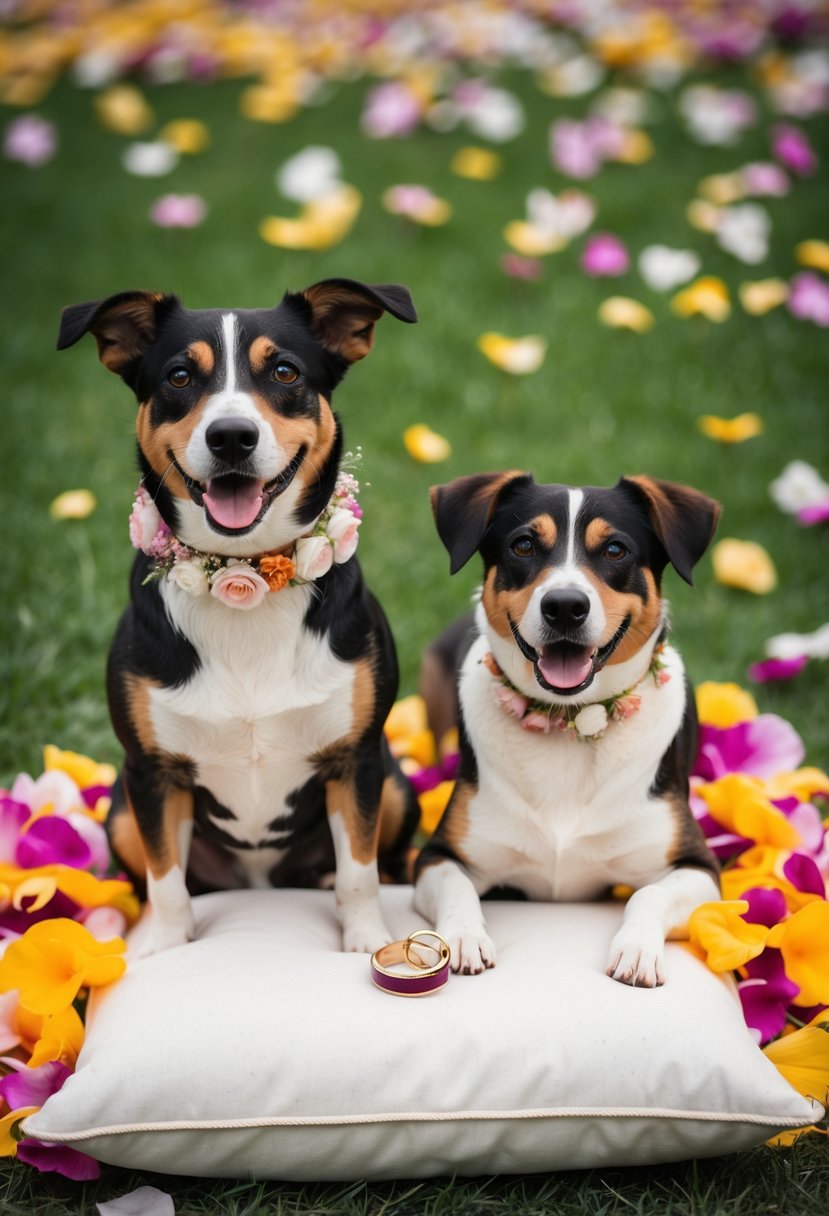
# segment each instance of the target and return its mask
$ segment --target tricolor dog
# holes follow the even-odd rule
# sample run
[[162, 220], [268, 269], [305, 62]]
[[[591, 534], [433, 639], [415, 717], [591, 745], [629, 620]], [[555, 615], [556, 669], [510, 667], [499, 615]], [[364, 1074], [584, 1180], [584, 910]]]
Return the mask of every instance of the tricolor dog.
[[608, 954], [607, 975], [631, 985], [654, 986], [663, 983], [664, 940], [682, 929], [695, 906], [719, 896], [718, 869], [688, 804], [688, 776], [696, 735], [695, 709], [679, 654], [667, 641], [667, 619], [660, 581], [668, 563], [686, 580], [711, 540], [719, 513], [718, 504], [692, 488], [644, 477], [624, 477], [612, 488], [541, 485], [519, 471], [468, 476], [431, 491], [437, 529], [450, 555], [453, 574], [479, 550], [485, 575], [476, 614], [477, 631], [459, 673], [460, 771], [454, 792], [435, 834], [417, 859], [416, 904], [451, 944], [453, 969], [473, 974], [495, 964], [495, 949], [486, 929], [479, 896], [498, 888], [516, 890], [535, 900], [577, 901], [601, 899], [619, 884], [634, 890]]
[[135, 875], [145, 875], [152, 917], [148, 952], [185, 942], [194, 932], [186, 877], [190, 855], [193, 887], [312, 886], [333, 880], [346, 950], [372, 951], [390, 939], [378, 905], [378, 865], [399, 880], [417, 815], [415, 803], [383, 740], [382, 727], [397, 690], [396, 654], [385, 616], [365, 586], [354, 551], [359, 520], [356, 479], [341, 468], [343, 433], [330, 396], [350, 365], [371, 351], [376, 321], [386, 312], [407, 323], [417, 319], [409, 294], [404, 287], [331, 279], [285, 296], [276, 308], [188, 311], [175, 296], [135, 291], [64, 309], [57, 348], [67, 348], [91, 331], [105, 367], [120, 375], [138, 398], [137, 435], [141, 483], [131, 522], [132, 541], [139, 549], [132, 575], [132, 598], [112, 642], [107, 687], [114, 727], [126, 756], [108, 827], [116, 853]]

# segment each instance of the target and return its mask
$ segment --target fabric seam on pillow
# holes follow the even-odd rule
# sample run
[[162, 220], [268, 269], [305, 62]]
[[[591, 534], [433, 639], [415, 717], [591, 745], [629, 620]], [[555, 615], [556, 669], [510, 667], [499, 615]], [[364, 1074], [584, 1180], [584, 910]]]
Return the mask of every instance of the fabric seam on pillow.
[[22, 1122], [22, 1131], [44, 1142], [67, 1143], [127, 1134], [190, 1131], [244, 1130], [262, 1128], [292, 1128], [354, 1126], [412, 1122], [417, 1123], [484, 1122], [556, 1119], [645, 1119], [711, 1123], [735, 1123], [791, 1129], [806, 1126], [822, 1117], [823, 1106], [813, 1101], [813, 1114], [809, 1117], [761, 1115], [735, 1112], [688, 1111], [657, 1108], [642, 1110], [627, 1108], [538, 1110], [520, 1111], [467, 1111], [423, 1113], [392, 1112], [373, 1115], [264, 1116], [247, 1119], [225, 1120], [174, 1120], [162, 1122], [114, 1125], [63, 1133], [55, 1132], [26, 1131], [28, 1120]]

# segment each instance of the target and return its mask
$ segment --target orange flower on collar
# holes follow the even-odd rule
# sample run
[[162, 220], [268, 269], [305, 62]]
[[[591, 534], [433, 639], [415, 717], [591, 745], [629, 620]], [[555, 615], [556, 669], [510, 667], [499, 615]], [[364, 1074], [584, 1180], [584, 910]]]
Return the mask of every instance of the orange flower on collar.
[[280, 554], [266, 555], [259, 559], [259, 572], [268, 584], [270, 591], [279, 591], [289, 584], [296, 574], [294, 562], [290, 558]]

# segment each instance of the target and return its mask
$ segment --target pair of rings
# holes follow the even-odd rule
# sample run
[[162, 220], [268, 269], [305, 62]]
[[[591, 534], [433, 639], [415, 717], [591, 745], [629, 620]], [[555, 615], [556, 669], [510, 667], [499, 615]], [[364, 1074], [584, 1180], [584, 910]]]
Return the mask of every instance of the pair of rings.
[[[408, 996], [421, 996], [437, 991], [448, 982], [450, 967], [450, 946], [440, 935], [430, 930], [422, 930], [411, 933], [406, 939], [387, 944], [373, 954], [370, 961], [370, 977], [378, 988], [393, 995]], [[391, 970], [395, 964], [405, 964], [410, 970]], [[421, 950], [433, 957], [428, 959], [423, 957]]]

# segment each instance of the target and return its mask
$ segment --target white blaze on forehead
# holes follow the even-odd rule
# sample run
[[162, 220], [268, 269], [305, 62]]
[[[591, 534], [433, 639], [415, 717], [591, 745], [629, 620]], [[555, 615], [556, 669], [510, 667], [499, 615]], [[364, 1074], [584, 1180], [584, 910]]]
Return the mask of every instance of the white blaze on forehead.
[[567, 551], [565, 561], [565, 567], [570, 567], [574, 565], [574, 561], [576, 537], [576, 527], [577, 517], [584, 500], [584, 492], [580, 489], [568, 489], [568, 512]]
[[230, 395], [234, 394], [236, 390], [237, 376], [236, 360], [237, 354], [237, 320], [236, 313], [226, 313], [222, 318], [222, 339], [226, 372], [224, 388], [224, 393]]

